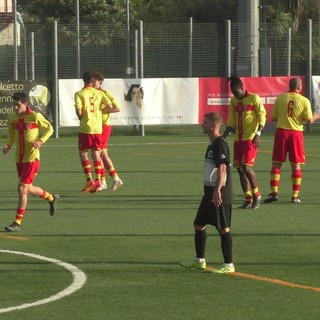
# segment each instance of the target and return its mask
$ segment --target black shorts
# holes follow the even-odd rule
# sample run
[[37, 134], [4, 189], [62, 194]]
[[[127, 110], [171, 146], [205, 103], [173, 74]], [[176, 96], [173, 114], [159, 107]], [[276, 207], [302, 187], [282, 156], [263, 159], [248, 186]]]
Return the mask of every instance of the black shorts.
[[210, 201], [212, 198], [207, 195], [204, 195], [198, 209], [197, 214], [194, 221], [194, 225], [199, 225], [197, 226], [205, 225], [209, 224], [215, 226], [217, 230], [230, 227], [231, 223], [232, 205], [230, 204], [223, 204], [219, 207], [216, 207], [213, 202]]

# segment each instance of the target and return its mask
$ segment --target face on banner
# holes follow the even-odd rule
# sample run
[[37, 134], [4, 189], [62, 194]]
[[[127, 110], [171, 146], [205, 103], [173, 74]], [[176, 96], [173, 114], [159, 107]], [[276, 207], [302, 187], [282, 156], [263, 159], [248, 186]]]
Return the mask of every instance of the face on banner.
[[128, 91], [125, 95], [125, 101], [130, 102], [132, 106], [139, 109], [140, 110], [142, 109], [144, 94], [143, 88], [142, 88], [140, 84], [131, 84]]
[[136, 125], [141, 124], [141, 117], [143, 112], [145, 112], [145, 106], [143, 109], [143, 102], [144, 92], [142, 86], [141, 88], [141, 83], [138, 83], [138, 79], [133, 81], [135, 82], [133, 83], [129, 81], [126, 81], [126, 88], [128, 88], [124, 93], [124, 100], [125, 110], [122, 109], [125, 113], [127, 117], [127, 120], [131, 121]]

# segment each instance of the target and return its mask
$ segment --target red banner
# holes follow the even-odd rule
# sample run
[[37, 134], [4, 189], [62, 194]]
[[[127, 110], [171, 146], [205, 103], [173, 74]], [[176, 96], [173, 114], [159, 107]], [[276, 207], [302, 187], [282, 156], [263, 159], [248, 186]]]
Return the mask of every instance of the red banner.
[[[229, 88], [229, 85], [226, 78], [199, 78], [199, 123], [202, 123], [204, 114], [210, 112], [219, 112], [223, 117], [225, 122], [227, 122], [230, 98], [233, 96]], [[277, 96], [289, 90], [289, 80], [293, 77], [283, 76], [277, 77], [241, 77], [243, 84], [245, 90], [259, 95], [267, 111], [267, 121], [270, 121], [270, 115], [272, 106]], [[304, 77], [298, 77], [302, 79], [304, 89]]]

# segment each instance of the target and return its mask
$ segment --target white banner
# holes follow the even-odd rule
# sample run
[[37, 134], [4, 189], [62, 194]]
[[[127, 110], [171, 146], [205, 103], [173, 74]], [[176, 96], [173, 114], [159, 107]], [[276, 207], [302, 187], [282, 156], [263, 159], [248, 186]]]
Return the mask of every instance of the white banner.
[[[121, 107], [121, 111], [111, 115], [112, 125], [139, 125], [162, 124], [198, 124], [199, 99], [198, 78], [159, 78], [157, 79], [105, 79], [103, 83], [103, 88], [112, 92]], [[61, 126], [78, 126], [79, 122], [76, 116], [74, 106], [74, 93], [83, 87], [83, 80], [59, 80], [59, 113]]]
[[312, 76], [312, 87], [313, 99], [312, 104], [314, 108], [314, 112], [319, 113], [320, 113], [320, 76]]

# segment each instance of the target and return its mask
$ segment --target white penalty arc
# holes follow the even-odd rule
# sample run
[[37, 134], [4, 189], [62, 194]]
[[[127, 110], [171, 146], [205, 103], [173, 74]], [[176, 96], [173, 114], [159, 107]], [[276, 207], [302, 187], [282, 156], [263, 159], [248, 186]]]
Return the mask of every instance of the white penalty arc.
[[0, 250], [1, 253], [6, 253], [10, 254], [23, 255], [32, 258], [40, 260], [49, 262], [59, 266], [65, 269], [71, 273], [73, 277], [73, 281], [67, 288], [60, 292], [47, 298], [36, 301], [31, 303], [27, 303], [16, 306], [4, 308], [0, 308], [0, 314], [12, 311], [19, 310], [27, 308], [41, 305], [55, 301], [65, 297], [72, 294], [76, 291], [82, 288], [86, 282], [87, 278], [84, 272], [75, 266], [71, 264], [55, 259], [45, 257], [40, 255], [29, 253], [15, 251], [5, 250]]

